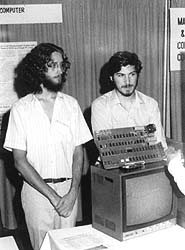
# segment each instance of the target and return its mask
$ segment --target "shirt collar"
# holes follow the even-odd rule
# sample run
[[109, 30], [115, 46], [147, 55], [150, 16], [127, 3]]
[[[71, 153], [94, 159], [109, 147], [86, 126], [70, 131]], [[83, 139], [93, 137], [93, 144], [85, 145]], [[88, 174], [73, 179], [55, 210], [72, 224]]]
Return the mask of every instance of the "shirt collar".
[[[57, 92], [57, 97], [55, 98], [64, 98], [64, 96], [62, 92]], [[37, 98], [35, 94], [32, 94], [32, 96], [33, 100], [37, 100]]]
[[[110, 101], [112, 104], [113, 105], [121, 104], [120, 103], [120, 101], [117, 94], [115, 89], [114, 89], [111, 94], [110, 97]], [[136, 90], [135, 91], [135, 98], [136, 96], [134, 103], [133, 101], [133, 105], [142, 104], [144, 103], [144, 100], [143, 100], [141, 92], [140, 92]]]
[[64, 98], [64, 94], [61, 92], [57, 92], [57, 97], [62, 98]]
[[111, 92], [111, 93], [109, 97], [109, 99], [112, 105], [116, 105], [121, 103], [120, 102], [115, 89], [112, 91]]
[[144, 101], [142, 97], [142, 93], [136, 90], [135, 91], [136, 96], [135, 103], [138, 104], [144, 104]]

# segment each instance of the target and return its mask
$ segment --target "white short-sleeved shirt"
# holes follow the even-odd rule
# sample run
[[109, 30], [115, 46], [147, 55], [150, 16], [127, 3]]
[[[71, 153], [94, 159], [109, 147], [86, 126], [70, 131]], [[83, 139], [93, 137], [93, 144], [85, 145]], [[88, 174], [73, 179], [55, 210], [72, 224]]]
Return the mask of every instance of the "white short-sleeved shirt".
[[141, 126], [145, 126], [149, 124], [156, 124], [156, 132], [155, 134], [158, 142], [161, 142], [165, 150], [167, 147], [166, 141], [161, 123], [160, 113], [157, 101], [150, 97], [145, 95], [137, 90], [135, 91], [136, 95], [134, 102], [133, 102], [129, 111], [124, 108], [123, 104], [121, 104], [119, 99], [115, 90], [113, 90], [99, 97], [93, 101], [92, 106], [92, 113], [91, 120], [92, 128], [93, 132], [105, 129], [111, 129], [115, 128]]
[[22, 98], [15, 103], [11, 109], [8, 127], [5, 140], [4, 147], [9, 150], [16, 149], [27, 151], [27, 160], [38, 172], [42, 178], [49, 178], [72, 177], [72, 168], [73, 154], [75, 147], [84, 143], [92, 139], [92, 136], [84, 118], [78, 103], [76, 99], [68, 95], [58, 92], [54, 106], [52, 121], [50, 123], [49, 119], [35, 95], [30, 94]]

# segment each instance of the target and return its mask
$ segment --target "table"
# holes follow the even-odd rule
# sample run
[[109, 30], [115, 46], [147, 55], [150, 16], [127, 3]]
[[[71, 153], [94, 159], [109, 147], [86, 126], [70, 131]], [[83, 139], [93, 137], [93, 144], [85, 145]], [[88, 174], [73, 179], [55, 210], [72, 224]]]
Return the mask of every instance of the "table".
[[5, 250], [19, 250], [15, 241], [13, 237], [14, 236], [6, 236], [8, 237], [4, 237], [0, 238], [0, 249]]
[[52, 230], [47, 233], [40, 250], [100, 250], [104, 249], [111, 250], [117, 250], [121, 249], [128, 250], [134, 250], [139, 249], [146, 250], [150, 249], [151, 250], [157, 249], [160, 250], [164, 249], [171, 250], [179, 249], [177, 250], [185, 250], [185, 229], [177, 225], [172, 226], [172, 227], [155, 232], [132, 239], [125, 241], [121, 242], [93, 228], [92, 229], [92, 225], [85, 225], [87, 226], [82, 226], [71, 228], [66, 229]]

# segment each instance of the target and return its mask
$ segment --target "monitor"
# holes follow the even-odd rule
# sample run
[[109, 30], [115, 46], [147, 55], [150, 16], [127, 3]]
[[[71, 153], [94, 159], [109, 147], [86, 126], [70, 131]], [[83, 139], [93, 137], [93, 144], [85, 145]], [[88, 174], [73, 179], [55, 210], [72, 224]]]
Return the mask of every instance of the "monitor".
[[130, 170], [122, 169], [106, 169], [94, 166], [91, 167], [92, 212], [92, 226], [97, 229], [121, 241], [129, 239], [143, 234], [150, 233], [154, 231], [166, 228], [176, 223], [177, 207], [177, 198], [173, 191], [170, 179], [167, 175], [165, 160], [160, 162], [150, 163], [145, 165], [142, 169], [134, 169]]

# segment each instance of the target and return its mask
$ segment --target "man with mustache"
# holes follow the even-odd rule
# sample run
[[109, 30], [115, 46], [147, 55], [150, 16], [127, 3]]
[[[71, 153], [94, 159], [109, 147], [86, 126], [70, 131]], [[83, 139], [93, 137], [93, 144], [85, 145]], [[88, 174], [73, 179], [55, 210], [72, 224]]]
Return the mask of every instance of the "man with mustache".
[[15, 162], [15, 166], [24, 178], [23, 188], [21, 193], [22, 205], [25, 213], [25, 217], [32, 245], [34, 250], [39, 250], [46, 233], [50, 230], [75, 226], [77, 215], [77, 200], [82, 171], [83, 161], [83, 144], [92, 139], [92, 137], [84, 118], [79, 105], [76, 99], [62, 92], [63, 87], [70, 64], [67, 57], [62, 48], [50, 43], [41, 43], [33, 49], [25, 56], [16, 69], [15, 88], [20, 98], [13, 106], [11, 110], [7, 132], [4, 147], [13, 152]]
[[114, 85], [114, 90], [111, 91], [99, 97], [93, 101], [92, 106], [92, 110], [91, 120], [92, 128], [93, 132], [105, 129], [111, 129], [125, 127], [141, 126], [145, 126], [149, 124], [155, 124], [156, 128], [155, 134], [157, 139], [157, 142], [161, 142], [165, 150], [167, 147], [163, 129], [161, 123], [160, 113], [157, 101], [150, 97], [136, 90], [138, 83], [139, 75], [142, 68], [142, 64], [137, 55], [133, 53], [126, 51], [119, 51], [113, 55], [110, 59], [108, 63], [108, 71], [109, 77], [111, 81]]

